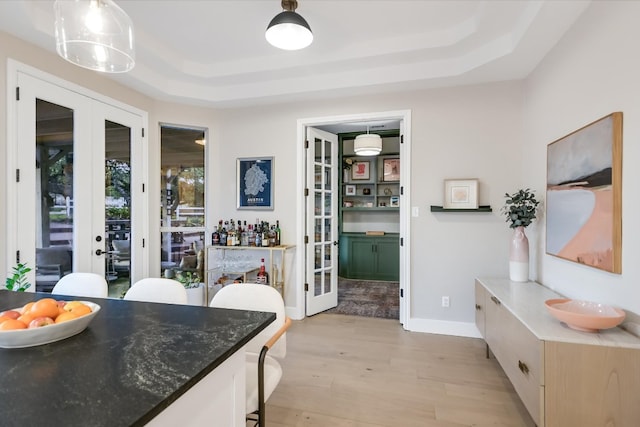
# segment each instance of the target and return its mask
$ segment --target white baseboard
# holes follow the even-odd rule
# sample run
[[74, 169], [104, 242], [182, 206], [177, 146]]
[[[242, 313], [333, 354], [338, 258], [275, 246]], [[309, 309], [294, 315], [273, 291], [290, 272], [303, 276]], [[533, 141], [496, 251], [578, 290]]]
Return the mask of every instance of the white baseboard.
[[301, 310], [300, 310], [295, 307], [291, 307], [285, 306], [285, 314], [293, 320], [301, 320], [305, 318], [305, 313]]
[[481, 334], [474, 323], [466, 322], [447, 321], [430, 319], [410, 318], [408, 323], [404, 328], [410, 331], [447, 335], [476, 338], [482, 338]]

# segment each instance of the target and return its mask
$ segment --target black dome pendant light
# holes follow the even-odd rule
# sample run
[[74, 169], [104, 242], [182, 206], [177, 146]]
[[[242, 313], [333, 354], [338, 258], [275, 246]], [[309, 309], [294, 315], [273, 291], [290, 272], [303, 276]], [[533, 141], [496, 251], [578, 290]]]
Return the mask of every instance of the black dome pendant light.
[[282, 0], [281, 4], [284, 11], [275, 16], [268, 25], [265, 35], [268, 42], [275, 47], [286, 50], [297, 50], [302, 49], [310, 45], [314, 39], [309, 25], [303, 17], [295, 12], [298, 5], [297, 0]]

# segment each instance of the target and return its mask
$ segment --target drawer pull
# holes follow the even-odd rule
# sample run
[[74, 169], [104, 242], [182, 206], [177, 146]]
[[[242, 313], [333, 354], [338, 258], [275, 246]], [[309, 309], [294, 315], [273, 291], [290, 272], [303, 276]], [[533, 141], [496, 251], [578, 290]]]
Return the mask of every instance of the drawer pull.
[[529, 373], [529, 369], [527, 365], [523, 362], [519, 360], [518, 362], [518, 366], [521, 372], [526, 375]]
[[475, 307], [476, 310], [479, 311], [482, 309], [482, 306], [478, 304], [476, 304]]
[[501, 304], [500, 300], [496, 297], [495, 296], [491, 296], [491, 299], [495, 304], [500, 305], [501, 305]]

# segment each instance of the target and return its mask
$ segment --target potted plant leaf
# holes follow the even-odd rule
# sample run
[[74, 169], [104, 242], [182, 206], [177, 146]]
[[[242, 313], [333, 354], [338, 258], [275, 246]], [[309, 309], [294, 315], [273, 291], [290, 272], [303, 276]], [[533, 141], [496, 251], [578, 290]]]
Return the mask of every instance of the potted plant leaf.
[[204, 289], [202, 285], [201, 279], [197, 273], [186, 271], [188, 272], [180, 272], [176, 275], [175, 279], [182, 283], [185, 288], [187, 292], [188, 305], [204, 306]]
[[526, 189], [521, 189], [512, 194], [505, 193], [506, 202], [501, 211], [505, 216], [510, 228], [514, 229], [514, 233], [511, 240], [510, 251], [510, 280], [520, 282], [526, 282], [529, 278], [529, 246], [527, 237], [524, 230], [536, 217], [536, 212], [540, 202], [536, 199], [533, 191], [528, 188]]
[[31, 286], [27, 279], [26, 275], [31, 271], [31, 268], [27, 267], [25, 263], [18, 263], [17, 266], [13, 267], [13, 274], [6, 278], [5, 289], [18, 292], [23, 292]]

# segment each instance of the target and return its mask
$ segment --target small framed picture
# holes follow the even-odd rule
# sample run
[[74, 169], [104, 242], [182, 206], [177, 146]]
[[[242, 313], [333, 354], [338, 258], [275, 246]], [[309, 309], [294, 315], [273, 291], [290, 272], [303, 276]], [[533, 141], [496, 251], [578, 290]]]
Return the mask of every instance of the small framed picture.
[[237, 204], [237, 209], [268, 210], [274, 210], [274, 204], [273, 203], [274, 195], [273, 174], [274, 170], [274, 157], [256, 157], [252, 158], [237, 158], [237, 176], [236, 180]]
[[391, 196], [389, 200], [389, 206], [392, 207], [399, 207], [399, 196]]
[[350, 196], [355, 195], [356, 193], [356, 186], [354, 185], [346, 185], [345, 188], [345, 195]]
[[352, 180], [370, 180], [370, 161], [357, 161], [353, 163], [351, 170], [352, 171], [351, 176]]
[[478, 179], [453, 179], [444, 181], [444, 202], [443, 207], [446, 209], [478, 209], [478, 200], [477, 196], [478, 192]]
[[391, 158], [389, 159], [384, 159], [383, 164], [383, 181], [388, 182], [400, 181], [400, 158]]

